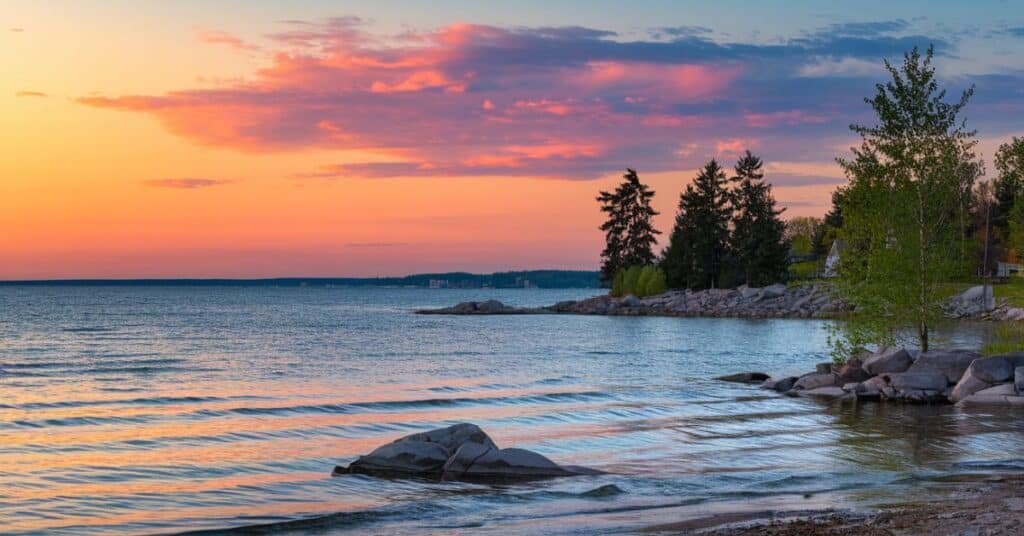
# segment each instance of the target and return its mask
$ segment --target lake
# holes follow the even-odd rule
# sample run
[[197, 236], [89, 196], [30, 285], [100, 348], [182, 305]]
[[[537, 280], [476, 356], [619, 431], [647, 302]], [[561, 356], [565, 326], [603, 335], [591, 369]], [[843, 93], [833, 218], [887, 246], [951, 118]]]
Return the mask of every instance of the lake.
[[[1024, 469], [1024, 413], [1006, 409], [966, 412], [952, 406], [831, 405], [711, 380], [715, 375], [750, 370], [799, 373], [828, 358], [825, 321], [573, 316], [420, 316], [411, 310], [491, 298], [522, 307], [590, 296], [595, 290], [448, 290], [360, 288], [0, 286], [0, 533], [131, 534], [233, 529], [268, 532], [499, 533], [591, 533], [628, 531], [659, 523], [742, 509], [858, 507], [948, 490], [960, 478]], [[397, 437], [459, 422], [479, 423], [500, 445], [535, 449], [558, 462], [596, 467], [610, 474], [500, 486], [330, 476], [332, 468]], [[953, 342], [977, 347], [984, 328], [965, 324]]]

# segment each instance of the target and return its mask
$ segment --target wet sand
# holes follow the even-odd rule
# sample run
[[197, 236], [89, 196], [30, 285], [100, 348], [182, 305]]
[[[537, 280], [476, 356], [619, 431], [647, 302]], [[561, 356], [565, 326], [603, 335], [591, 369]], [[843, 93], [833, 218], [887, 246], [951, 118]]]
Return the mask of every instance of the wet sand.
[[751, 536], [758, 535], [781, 536], [815, 535], [848, 536], [868, 534], [877, 535], [1015, 535], [1024, 533], [1024, 476], [986, 478], [982, 481], [963, 483], [951, 489], [949, 495], [925, 502], [884, 505], [872, 512], [806, 511], [772, 511], [725, 514], [648, 527], [645, 532], [657, 534], [698, 534], [712, 536]]

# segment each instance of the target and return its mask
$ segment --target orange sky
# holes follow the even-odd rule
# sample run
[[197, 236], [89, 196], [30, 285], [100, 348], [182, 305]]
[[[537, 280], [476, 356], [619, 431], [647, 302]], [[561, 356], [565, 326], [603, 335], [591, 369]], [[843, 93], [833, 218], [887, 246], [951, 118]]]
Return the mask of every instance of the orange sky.
[[[845, 126], [859, 114], [835, 108], [833, 97], [856, 109], [860, 102], [837, 93], [804, 109], [766, 95], [753, 97], [742, 90], [746, 79], [771, 77], [755, 61], [690, 57], [674, 43], [651, 41], [649, 47], [668, 47], [652, 60], [638, 55], [620, 39], [586, 29], [518, 29], [451, 22], [413, 31], [383, 30], [353, 17], [296, 23], [249, 15], [244, 25], [221, 13], [214, 28], [197, 3], [172, 17], [119, 3], [124, 19], [72, 4], [5, 6], [0, 12], [9, 26], [0, 31], [0, 279], [179, 277], [370, 276], [453, 270], [486, 271], [535, 268], [597, 269], [602, 242], [595, 194], [614, 185], [625, 166], [633, 166], [657, 192], [658, 228], [669, 232], [679, 192], [701, 162], [715, 156], [730, 164], [740, 150], [751, 147], [765, 158], [777, 198], [790, 215], [821, 214], [841, 175], [832, 160], [852, 141]], [[565, 44], [577, 45], [583, 57], [560, 57]], [[552, 45], [548, 53], [515, 55], [516, 51]], [[810, 78], [828, 88], [846, 85]]]

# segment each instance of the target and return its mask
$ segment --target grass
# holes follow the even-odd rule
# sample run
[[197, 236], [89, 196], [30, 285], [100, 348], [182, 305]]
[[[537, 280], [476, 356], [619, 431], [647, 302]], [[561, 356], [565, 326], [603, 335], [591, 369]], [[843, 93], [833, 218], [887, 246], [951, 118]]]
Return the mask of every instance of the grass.
[[996, 327], [993, 340], [985, 344], [982, 348], [982, 352], [985, 356], [1015, 352], [1024, 350], [1024, 325], [1017, 322], [1001, 322]]
[[1007, 283], [999, 284], [993, 286], [994, 297], [998, 300], [1006, 300], [1009, 306], [1014, 307], [1024, 307], [1024, 277], [1011, 277]]

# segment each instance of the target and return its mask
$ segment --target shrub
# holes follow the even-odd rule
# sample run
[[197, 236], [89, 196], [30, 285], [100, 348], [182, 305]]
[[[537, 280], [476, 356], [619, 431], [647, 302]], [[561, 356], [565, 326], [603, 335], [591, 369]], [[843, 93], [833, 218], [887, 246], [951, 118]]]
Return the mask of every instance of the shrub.
[[643, 290], [644, 295], [647, 296], [661, 294], [667, 291], [666, 274], [660, 267], [649, 266], [644, 268], [650, 272]]
[[625, 270], [623, 286], [623, 295], [633, 294], [636, 295], [637, 291], [637, 286], [640, 276], [642, 273], [642, 267], [638, 265], [634, 265]]
[[624, 295], [624, 282], [625, 270], [619, 269], [616, 273], [613, 279], [611, 290], [610, 294], [615, 297], [620, 297]]

